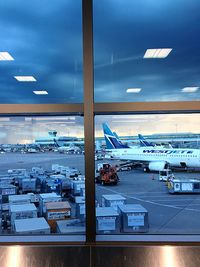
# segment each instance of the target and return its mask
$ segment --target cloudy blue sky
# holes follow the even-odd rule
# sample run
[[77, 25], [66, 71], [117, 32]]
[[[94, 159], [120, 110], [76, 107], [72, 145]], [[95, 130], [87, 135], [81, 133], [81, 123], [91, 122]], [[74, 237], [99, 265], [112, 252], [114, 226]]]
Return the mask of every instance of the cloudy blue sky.
[[[200, 114], [191, 114], [159, 114], [137, 115], [104, 115], [95, 116], [95, 137], [103, 137], [102, 123], [106, 122], [113, 131], [117, 132], [119, 136], [137, 136], [139, 133], [145, 135], [171, 133], [196, 133], [200, 134], [200, 128], [199, 124], [200, 118]], [[49, 131], [56, 130], [58, 136], [74, 136], [84, 138], [84, 126], [83, 128], [84, 121], [82, 116], [64, 116], [36, 117], [22, 117], [0, 117], [0, 144], [17, 143], [33, 143], [35, 139], [47, 137]]]
[[[200, 0], [164, 0], [160, 1], [154, 0], [94, 0], [94, 58], [95, 102], [146, 101], [167, 101], [200, 100], [200, 89], [194, 93], [183, 93], [180, 89], [190, 86], [200, 87], [200, 51], [199, 47], [200, 17]], [[82, 59], [82, 21], [81, 0], [63, 0], [53, 1], [45, 0], [41, 1], [37, 0], [32, 1], [20, 0], [0, 0], [0, 51], [7, 51], [14, 57], [15, 61], [0, 61], [0, 103], [79, 103], [83, 101]], [[172, 51], [166, 59], [142, 59], [147, 48], [172, 48]], [[19, 83], [12, 77], [16, 75], [33, 75], [38, 81], [33, 83]], [[125, 89], [137, 87], [143, 89], [137, 94], [127, 94]], [[38, 96], [33, 94], [32, 90], [47, 90], [49, 94], [45, 96]]]

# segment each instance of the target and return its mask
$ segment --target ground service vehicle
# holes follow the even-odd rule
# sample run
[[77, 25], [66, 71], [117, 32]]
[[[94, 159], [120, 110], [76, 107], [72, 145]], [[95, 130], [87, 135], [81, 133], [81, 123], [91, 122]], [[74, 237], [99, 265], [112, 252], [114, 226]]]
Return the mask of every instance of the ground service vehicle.
[[117, 174], [116, 168], [112, 166], [108, 163], [103, 163], [99, 170], [99, 174], [95, 179], [97, 184], [98, 183], [99, 183], [103, 185], [109, 184], [113, 184], [115, 185], [119, 182], [119, 178]]

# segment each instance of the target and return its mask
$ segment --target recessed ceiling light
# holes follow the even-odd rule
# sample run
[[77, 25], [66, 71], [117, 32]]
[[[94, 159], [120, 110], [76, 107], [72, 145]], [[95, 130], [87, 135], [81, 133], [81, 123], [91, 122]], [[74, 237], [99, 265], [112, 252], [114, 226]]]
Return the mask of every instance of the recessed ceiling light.
[[141, 88], [129, 88], [131, 89], [127, 89], [126, 92], [129, 93], [139, 93], [141, 90]]
[[36, 79], [32, 76], [14, 76], [15, 79], [20, 82], [36, 82]]
[[34, 94], [39, 95], [47, 95], [48, 93], [48, 92], [44, 90], [39, 90], [41, 91], [33, 91]]
[[166, 58], [172, 50], [172, 48], [160, 48], [156, 49], [147, 49], [143, 58]]
[[199, 88], [200, 87], [186, 87], [182, 89], [182, 92], [188, 93], [192, 93], [197, 91]]
[[0, 52], [0, 60], [3, 61], [11, 61], [15, 59], [7, 52]]

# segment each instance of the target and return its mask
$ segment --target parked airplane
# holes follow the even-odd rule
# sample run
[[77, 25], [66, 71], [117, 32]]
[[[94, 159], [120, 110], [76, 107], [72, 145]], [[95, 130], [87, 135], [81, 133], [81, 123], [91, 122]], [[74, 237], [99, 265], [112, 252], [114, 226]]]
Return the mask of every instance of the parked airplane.
[[147, 141], [141, 134], [138, 134], [138, 137], [140, 142], [140, 146], [145, 147], [155, 147], [156, 145]]
[[107, 151], [113, 158], [117, 158], [121, 160], [128, 160], [132, 161], [136, 163], [140, 163], [144, 166], [144, 170], [147, 171], [151, 170], [152, 171], [161, 171], [169, 167], [185, 167], [183, 168], [192, 167], [200, 167], [200, 149], [175, 149], [151, 147], [147, 148], [141, 147], [135, 148], [131, 148], [122, 144], [113, 132], [109, 129], [108, 125], [104, 123], [103, 125], [103, 129], [107, 147]]
[[68, 145], [59, 146], [58, 142], [56, 140], [56, 139], [54, 140], [57, 147], [58, 152], [63, 153], [76, 153], [81, 151], [80, 147], [76, 146], [72, 143], [66, 144]]
[[138, 137], [140, 142], [140, 146], [143, 147], [150, 147], [165, 148], [172, 148], [171, 144], [163, 145], [153, 143], [148, 141], [140, 134], [138, 134]]

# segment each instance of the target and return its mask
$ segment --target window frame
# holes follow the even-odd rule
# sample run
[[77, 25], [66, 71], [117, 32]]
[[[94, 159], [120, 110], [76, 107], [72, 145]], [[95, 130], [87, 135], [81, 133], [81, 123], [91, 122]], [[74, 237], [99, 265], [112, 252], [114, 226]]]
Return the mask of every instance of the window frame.
[[94, 103], [94, 79], [93, 68], [94, 70], [93, 55], [93, 0], [82, 0], [83, 42], [83, 71], [84, 93], [84, 98], [83, 103], [77, 104], [0, 104], [0, 116], [21, 115], [64, 115], [79, 114], [84, 115], [84, 127], [85, 149], [85, 174], [86, 178], [85, 182], [86, 190], [86, 241], [79, 241], [68, 238], [68, 236], [57, 236], [56, 238], [43, 236], [38, 240], [35, 236], [28, 236], [24, 242], [25, 237], [5, 236], [0, 236], [0, 243], [5, 245], [12, 244], [35, 244], [42, 245], [47, 243], [71, 245], [88, 245], [92, 244], [101, 245], [107, 244], [116, 245], [127, 245], [178, 244], [185, 242], [193, 245], [197, 242], [200, 242], [200, 236], [192, 235], [185, 236], [167, 235], [150, 236], [148, 235], [136, 235], [133, 241], [128, 235], [121, 235], [111, 239], [109, 235], [104, 239], [96, 239], [95, 210], [95, 185], [94, 172], [95, 168], [94, 153], [94, 116], [105, 114], [129, 114], [168, 113], [173, 113], [196, 112], [200, 113], [200, 101], [162, 102], [131, 102], [109, 103]]

